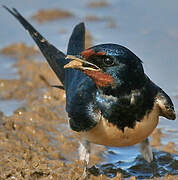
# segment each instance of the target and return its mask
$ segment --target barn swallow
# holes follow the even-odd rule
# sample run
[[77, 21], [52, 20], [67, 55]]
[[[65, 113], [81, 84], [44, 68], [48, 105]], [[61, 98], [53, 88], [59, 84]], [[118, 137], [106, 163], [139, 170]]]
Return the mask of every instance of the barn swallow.
[[125, 47], [115, 44], [102, 44], [86, 49], [85, 48], [85, 28], [84, 23], [77, 24], [73, 31], [68, 44], [67, 55], [56, 48], [51, 44], [14, 8], [11, 11], [7, 6], [2, 6], [18, 20], [29, 33], [38, 46], [45, 58], [56, 75], [63, 85], [66, 93], [66, 111], [68, 114], [70, 128], [79, 136], [80, 140], [79, 152], [80, 160], [84, 160], [84, 176], [86, 176], [90, 153], [90, 143], [100, 144], [100, 145], [120, 147], [129, 146], [140, 143], [140, 150], [145, 160], [149, 162], [153, 161], [153, 156], [152, 151], [149, 145], [148, 137], [157, 126], [160, 116], [166, 117], [167, 119], [174, 120], [176, 117], [173, 104], [170, 98], [162, 89], [152, 82], [144, 72], [142, 62], [135, 54]]

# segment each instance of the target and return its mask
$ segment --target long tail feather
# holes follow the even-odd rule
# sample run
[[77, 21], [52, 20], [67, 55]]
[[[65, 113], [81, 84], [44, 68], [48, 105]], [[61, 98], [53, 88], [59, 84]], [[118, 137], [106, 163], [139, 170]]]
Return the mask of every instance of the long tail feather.
[[38, 46], [42, 53], [45, 57], [51, 67], [56, 74], [57, 76], [64, 85], [65, 83], [65, 74], [63, 66], [67, 63], [68, 63], [65, 59], [66, 55], [62, 52], [56, 48], [45, 39], [30, 23], [14, 8], [11, 11], [8, 7], [4, 6], [3, 7], [17, 19], [29, 33]]

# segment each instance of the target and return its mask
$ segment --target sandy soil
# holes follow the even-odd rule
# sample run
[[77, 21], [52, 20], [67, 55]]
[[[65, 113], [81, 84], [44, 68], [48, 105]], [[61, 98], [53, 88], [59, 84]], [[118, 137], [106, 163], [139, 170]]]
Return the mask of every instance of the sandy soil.
[[[49, 84], [59, 84], [59, 82], [49, 67], [46, 63], [38, 63], [29, 58], [19, 58], [15, 65], [19, 70], [20, 79], [12, 80], [0, 80], [0, 92], [1, 90], [0, 98], [7, 100], [14, 99], [21, 100], [25, 100], [24, 105], [16, 110], [12, 116], [8, 117], [4, 116], [2, 112], [0, 114], [0, 150], [1, 154], [0, 159], [0, 179], [25, 179], [34, 179], [38, 178], [47, 179], [76, 179], [81, 176], [82, 168], [82, 163], [77, 161], [77, 149], [78, 145], [69, 128], [67, 128], [66, 119], [66, 115], [64, 111], [65, 103], [65, 95], [63, 90], [49, 87]], [[21, 51], [24, 47], [30, 50], [34, 47], [20, 46], [17, 43], [16, 48], [19, 48], [19, 54], [17, 51], [13, 53], [14, 45], [8, 47], [10, 54], [14, 56], [23, 57], [26, 55], [25, 51]], [[98, 157], [94, 155], [93, 156], [94, 163], [98, 161]]]
[[56, 9], [42, 9], [38, 11], [37, 14], [36, 14], [31, 17], [39, 23], [43, 23], [49, 21], [51, 21], [59, 19], [69, 18], [75, 16], [72, 13], [66, 10]]
[[[60, 83], [52, 71], [46, 63], [34, 60], [33, 57], [40, 52], [34, 47], [28, 47], [22, 43], [14, 44], [1, 50], [1, 53], [5, 55], [11, 56], [17, 59], [15, 66], [18, 69], [19, 79], [7, 80], [0, 79], [0, 98], [7, 100], [16, 99], [24, 102], [23, 106], [15, 110], [14, 114], [8, 117], [0, 113], [0, 166], [0, 179], [32, 179], [41, 179], [45, 180], [50, 179], [72, 180], [81, 179], [82, 169], [83, 163], [77, 160], [77, 153], [78, 143], [67, 124], [67, 119], [65, 111], [65, 97], [64, 90], [53, 88], [49, 85], [60, 85]], [[152, 146], [167, 152], [176, 153], [173, 141], [169, 143], [162, 148], [160, 140], [162, 136], [164, 136], [160, 129], [156, 129], [154, 133], [153, 132]], [[98, 153], [104, 151], [104, 147], [98, 146], [94, 146], [92, 155], [91, 156], [91, 163], [92, 165], [100, 161]], [[95, 176], [91, 174], [90, 179], [104, 180], [109, 178], [104, 175]], [[162, 178], [165, 180], [175, 180], [177, 177], [168, 175]], [[119, 173], [112, 179], [116, 180], [123, 179], [121, 173]], [[87, 40], [87, 46], [91, 46], [91, 37], [88, 33]], [[134, 180], [136, 179], [133, 175], [129, 180]], [[36, 18], [41, 22], [40, 18]]]

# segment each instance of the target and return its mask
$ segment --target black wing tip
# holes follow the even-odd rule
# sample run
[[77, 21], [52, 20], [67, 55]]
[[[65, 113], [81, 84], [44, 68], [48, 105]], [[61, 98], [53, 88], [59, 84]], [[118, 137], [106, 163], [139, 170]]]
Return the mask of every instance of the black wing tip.
[[159, 91], [157, 96], [158, 102], [160, 109], [160, 115], [170, 120], [175, 120], [176, 118], [176, 114], [173, 103], [171, 99], [163, 90], [159, 88]]
[[176, 114], [174, 110], [170, 110], [166, 115], [167, 116], [163, 116], [170, 120], [175, 120], [176, 118]]
[[1, 6], [14, 16], [17, 17], [19, 15], [20, 15], [18, 11], [16, 10], [18, 9], [13, 8], [11, 9], [9, 8], [5, 5], [1, 5]]
[[74, 27], [74, 31], [79, 31], [77, 30], [84, 31], [85, 31], [85, 26], [84, 22], [81, 22]]
[[9, 8], [5, 5], [1, 5], [3, 8], [10, 12], [13, 12], [9, 9], [11, 8]]
[[172, 117], [172, 120], [175, 120], [176, 118], [176, 114], [175, 111]]
[[2, 4], [1, 5], [2, 7], [6, 9], [9, 9], [6, 5]]
[[85, 23], [83, 22], [78, 23], [76, 26], [78, 26], [85, 27]]
[[176, 118], [176, 113], [174, 109], [174, 106], [173, 106], [169, 109], [170, 113], [170, 118], [169, 116], [170, 120], [175, 120]]
[[10, 11], [10, 7], [9, 9], [6, 5], [1, 5], [2, 7], [8, 11], [8, 12], [13, 13], [11, 9]]

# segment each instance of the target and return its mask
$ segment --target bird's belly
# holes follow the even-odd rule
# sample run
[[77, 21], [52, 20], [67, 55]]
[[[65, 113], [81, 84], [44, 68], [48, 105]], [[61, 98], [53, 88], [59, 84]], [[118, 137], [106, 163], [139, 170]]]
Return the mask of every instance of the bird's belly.
[[101, 119], [95, 127], [88, 131], [78, 133], [79, 136], [93, 143], [107, 146], [111, 146], [120, 147], [133, 145], [138, 143], [142, 141], [148, 137], [156, 127], [158, 123], [159, 116], [159, 112], [158, 107], [154, 106], [153, 110], [148, 114], [144, 116], [144, 117], [140, 122], [136, 122], [135, 128], [131, 128], [125, 127], [124, 131], [121, 130], [111, 123], [107, 122], [104, 118], [101, 118]]

